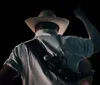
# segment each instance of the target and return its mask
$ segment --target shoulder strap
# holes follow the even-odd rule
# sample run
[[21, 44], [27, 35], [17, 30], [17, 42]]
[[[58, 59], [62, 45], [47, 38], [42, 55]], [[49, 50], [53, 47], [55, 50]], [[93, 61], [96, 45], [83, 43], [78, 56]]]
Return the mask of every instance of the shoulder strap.
[[30, 52], [34, 52], [33, 53], [36, 57], [40, 57], [38, 59], [41, 61], [43, 61], [41, 62], [45, 64], [44, 59], [43, 59], [46, 54], [48, 54], [46, 50], [43, 45], [38, 41], [40, 40], [34, 39], [30, 41], [25, 43], [27, 47], [32, 51]]

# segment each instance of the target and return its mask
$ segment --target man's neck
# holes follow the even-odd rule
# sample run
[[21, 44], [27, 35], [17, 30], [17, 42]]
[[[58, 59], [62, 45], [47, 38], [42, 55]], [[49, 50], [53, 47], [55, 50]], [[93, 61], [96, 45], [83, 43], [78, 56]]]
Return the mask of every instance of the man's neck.
[[52, 29], [40, 29], [42, 30], [38, 30], [35, 34], [35, 36], [45, 36], [49, 35], [49, 36], [53, 35], [57, 35], [57, 31]]

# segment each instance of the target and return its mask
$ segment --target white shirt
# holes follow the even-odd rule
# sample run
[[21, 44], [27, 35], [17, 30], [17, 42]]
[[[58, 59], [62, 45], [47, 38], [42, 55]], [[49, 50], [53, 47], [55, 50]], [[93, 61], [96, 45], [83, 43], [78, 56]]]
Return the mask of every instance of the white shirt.
[[[26, 47], [25, 43], [32, 40], [28, 40], [28, 41], [23, 42], [18, 45], [16, 45], [9, 57], [9, 58], [3, 63], [8, 65], [14, 69], [20, 74], [21, 74], [23, 85], [79, 85], [75, 83], [74, 84], [70, 83], [67, 83], [67, 84], [64, 82], [56, 75], [47, 69], [46, 68], [44, 65], [42, 65], [40, 61], [38, 61], [37, 57]], [[61, 54], [59, 55], [64, 55], [66, 56], [69, 68], [76, 72], [78, 72], [78, 65], [80, 61], [84, 58], [90, 58], [93, 53], [93, 49], [94, 49], [92, 41], [89, 39], [84, 39], [80, 37], [74, 36], [63, 36], [59, 35], [55, 32], [53, 30], [43, 29], [38, 31], [37, 31], [34, 38], [36, 38], [44, 45], [48, 52], [52, 54], [53, 55], [59, 53]]]

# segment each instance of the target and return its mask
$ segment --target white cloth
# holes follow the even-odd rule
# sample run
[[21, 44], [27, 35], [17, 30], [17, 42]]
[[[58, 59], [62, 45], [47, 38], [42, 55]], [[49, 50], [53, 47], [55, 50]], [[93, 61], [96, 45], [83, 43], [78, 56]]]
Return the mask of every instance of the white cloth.
[[[27, 41], [22, 43], [21, 43], [18, 45], [16, 45], [9, 57], [9, 58], [3, 63], [8, 65], [14, 69], [20, 74], [21, 74], [23, 85], [78, 85], [76, 84], [71, 84], [73, 83], [66, 84], [59, 78], [54, 74], [47, 69], [46, 69], [44, 65], [42, 65], [40, 61], [38, 61], [37, 57], [27, 48], [25, 44]], [[93, 53], [93, 49], [94, 49], [92, 41], [88, 39], [84, 39], [80, 37], [74, 36], [65, 36], [57, 35], [57, 33], [52, 31], [53, 30], [43, 30], [43, 29], [36, 32], [35, 38], [39, 39], [39, 41], [43, 43], [43, 44], [46, 48], [52, 55], [56, 53], [60, 53], [60, 55], [64, 55], [66, 56], [69, 68], [70, 68], [74, 71], [78, 71], [78, 67], [77, 69], [78, 64], [81, 60], [82, 59], [86, 57], [86, 58], [91, 57], [91, 56]], [[29, 41], [31, 40], [27, 40]]]

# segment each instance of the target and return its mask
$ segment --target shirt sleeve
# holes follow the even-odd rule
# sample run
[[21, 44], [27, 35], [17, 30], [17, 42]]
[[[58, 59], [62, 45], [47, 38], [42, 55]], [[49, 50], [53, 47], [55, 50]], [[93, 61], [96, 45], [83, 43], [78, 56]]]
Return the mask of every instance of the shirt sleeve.
[[9, 57], [4, 63], [3, 65], [7, 64], [8, 65], [12, 68], [17, 72], [18, 72], [19, 75], [21, 73], [21, 69], [22, 69], [20, 57], [19, 53], [20, 49], [20, 45], [16, 46], [15, 46], [11, 53]]
[[88, 58], [92, 56], [90, 55], [92, 55], [94, 51], [94, 47], [93, 43], [91, 39], [85, 38], [74, 36], [70, 36], [66, 38], [68, 44], [71, 49], [71, 53], [72, 52], [77, 55], [79, 55], [83, 57], [87, 57]]

